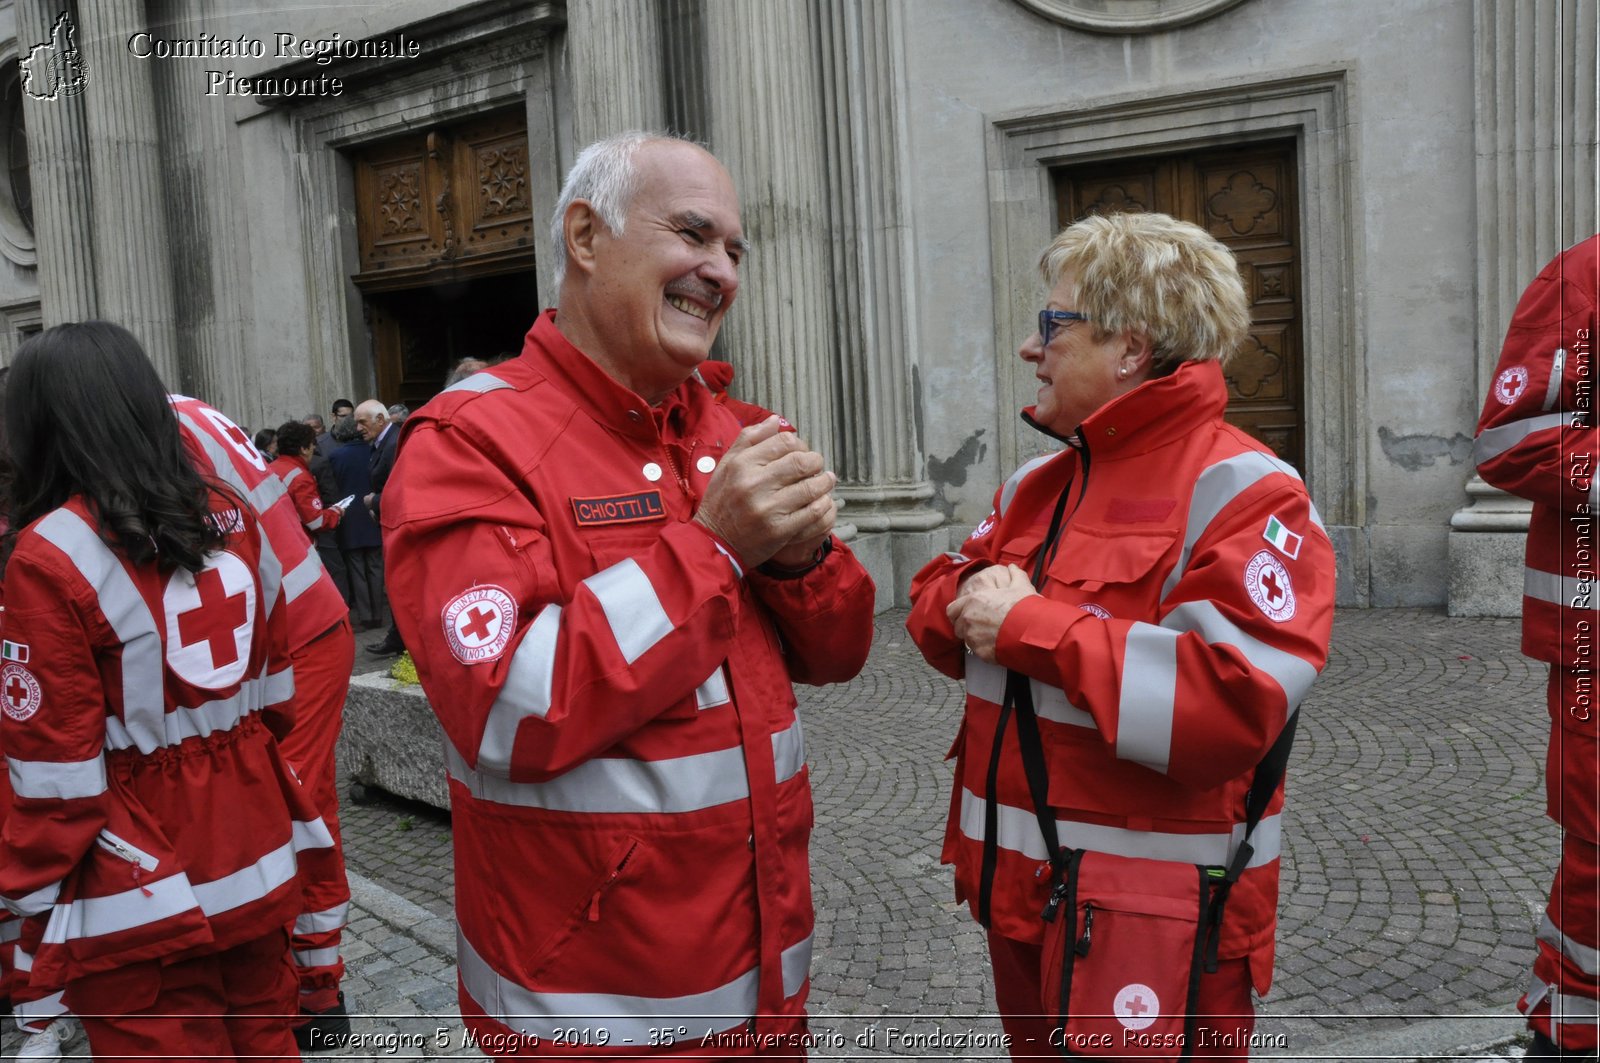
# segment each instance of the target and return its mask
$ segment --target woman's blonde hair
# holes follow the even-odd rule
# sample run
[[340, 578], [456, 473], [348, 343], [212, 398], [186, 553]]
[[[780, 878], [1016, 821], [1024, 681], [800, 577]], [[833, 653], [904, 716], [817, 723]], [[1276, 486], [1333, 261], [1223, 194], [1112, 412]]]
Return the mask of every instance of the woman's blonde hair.
[[1047, 287], [1054, 287], [1066, 272], [1074, 274], [1076, 309], [1088, 317], [1098, 339], [1127, 329], [1146, 335], [1152, 344], [1155, 376], [1167, 374], [1184, 361], [1215, 360], [1225, 364], [1247, 335], [1250, 323], [1249, 304], [1234, 256], [1228, 248], [1197, 226], [1160, 213], [1122, 213], [1084, 218], [1062, 230], [1041, 256], [1039, 267]]

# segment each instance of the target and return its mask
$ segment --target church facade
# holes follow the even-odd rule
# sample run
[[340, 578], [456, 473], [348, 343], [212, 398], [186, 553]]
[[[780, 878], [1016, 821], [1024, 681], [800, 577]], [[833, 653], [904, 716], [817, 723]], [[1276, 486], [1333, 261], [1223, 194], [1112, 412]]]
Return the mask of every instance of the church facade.
[[718, 352], [736, 367], [735, 393], [786, 413], [840, 474], [843, 528], [880, 580], [881, 606], [903, 601], [909, 577], [930, 555], [958, 544], [987, 513], [997, 484], [1048, 443], [1017, 420], [1035, 381], [1017, 357], [1042, 295], [1033, 263], [1056, 229], [1093, 210], [1159, 209], [1201, 224], [1236, 251], [1253, 304], [1252, 338], [1229, 369], [1230, 417], [1301, 470], [1339, 552], [1341, 605], [1448, 605], [1458, 613], [1515, 614], [1526, 509], [1472, 476], [1472, 432], [1511, 308], [1545, 260], [1596, 230], [1596, 16], [1592, 0], [802, 0], [406, 0], [384, 5], [258, 3], [231, 15], [202, 0], [16, 0], [0, 6], [0, 76], [10, 181], [0, 185], [0, 360], [31, 332], [57, 322], [104, 316], [137, 333], [174, 389], [206, 398], [254, 428], [328, 409], [333, 398], [426, 402], [456, 358], [510, 353], [550, 294], [549, 220], [563, 173], [582, 144], [625, 128], [670, 129], [705, 142], [733, 172], [754, 250]]

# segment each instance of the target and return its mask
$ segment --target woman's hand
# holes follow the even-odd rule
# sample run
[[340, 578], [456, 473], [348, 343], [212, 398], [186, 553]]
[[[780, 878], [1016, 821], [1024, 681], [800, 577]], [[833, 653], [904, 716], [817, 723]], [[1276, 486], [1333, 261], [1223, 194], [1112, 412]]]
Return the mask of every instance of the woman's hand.
[[956, 637], [962, 640], [970, 651], [987, 663], [996, 663], [995, 648], [999, 629], [1013, 606], [1024, 597], [1037, 593], [1026, 573], [1016, 565], [1000, 566], [996, 565], [982, 569], [961, 582], [958, 595], [946, 610]]

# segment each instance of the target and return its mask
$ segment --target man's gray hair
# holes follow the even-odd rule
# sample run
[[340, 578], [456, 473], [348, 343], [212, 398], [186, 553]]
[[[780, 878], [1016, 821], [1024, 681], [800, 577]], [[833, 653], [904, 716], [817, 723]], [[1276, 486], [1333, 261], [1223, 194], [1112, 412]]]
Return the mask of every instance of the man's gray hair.
[[571, 203], [579, 199], [586, 200], [605, 225], [616, 235], [623, 233], [627, 213], [636, 190], [636, 173], [635, 158], [639, 147], [653, 141], [692, 141], [662, 133], [633, 130], [612, 135], [590, 144], [579, 153], [566, 177], [551, 220], [552, 271], [554, 283], [552, 305], [558, 300], [567, 264], [564, 230], [564, 216]]

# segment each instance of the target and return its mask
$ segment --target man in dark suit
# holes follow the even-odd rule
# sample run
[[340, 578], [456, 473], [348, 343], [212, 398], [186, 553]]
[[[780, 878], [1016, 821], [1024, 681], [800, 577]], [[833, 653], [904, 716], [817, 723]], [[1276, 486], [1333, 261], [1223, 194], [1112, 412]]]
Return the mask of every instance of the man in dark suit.
[[[372, 491], [364, 497], [364, 503], [375, 521], [380, 519], [382, 491], [394, 465], [399, 435], [398, 426], [390, 421], [385, 405], [379, 399], [368, 399], [355, 408], [355, 422], [362, 436], [372, 447], [369, 463]], [[366, 647], [368, 652], [382, 656], [397, 655], [405, 650], [396, 626], [392, 623], [382, 642], [370, 644]]]

